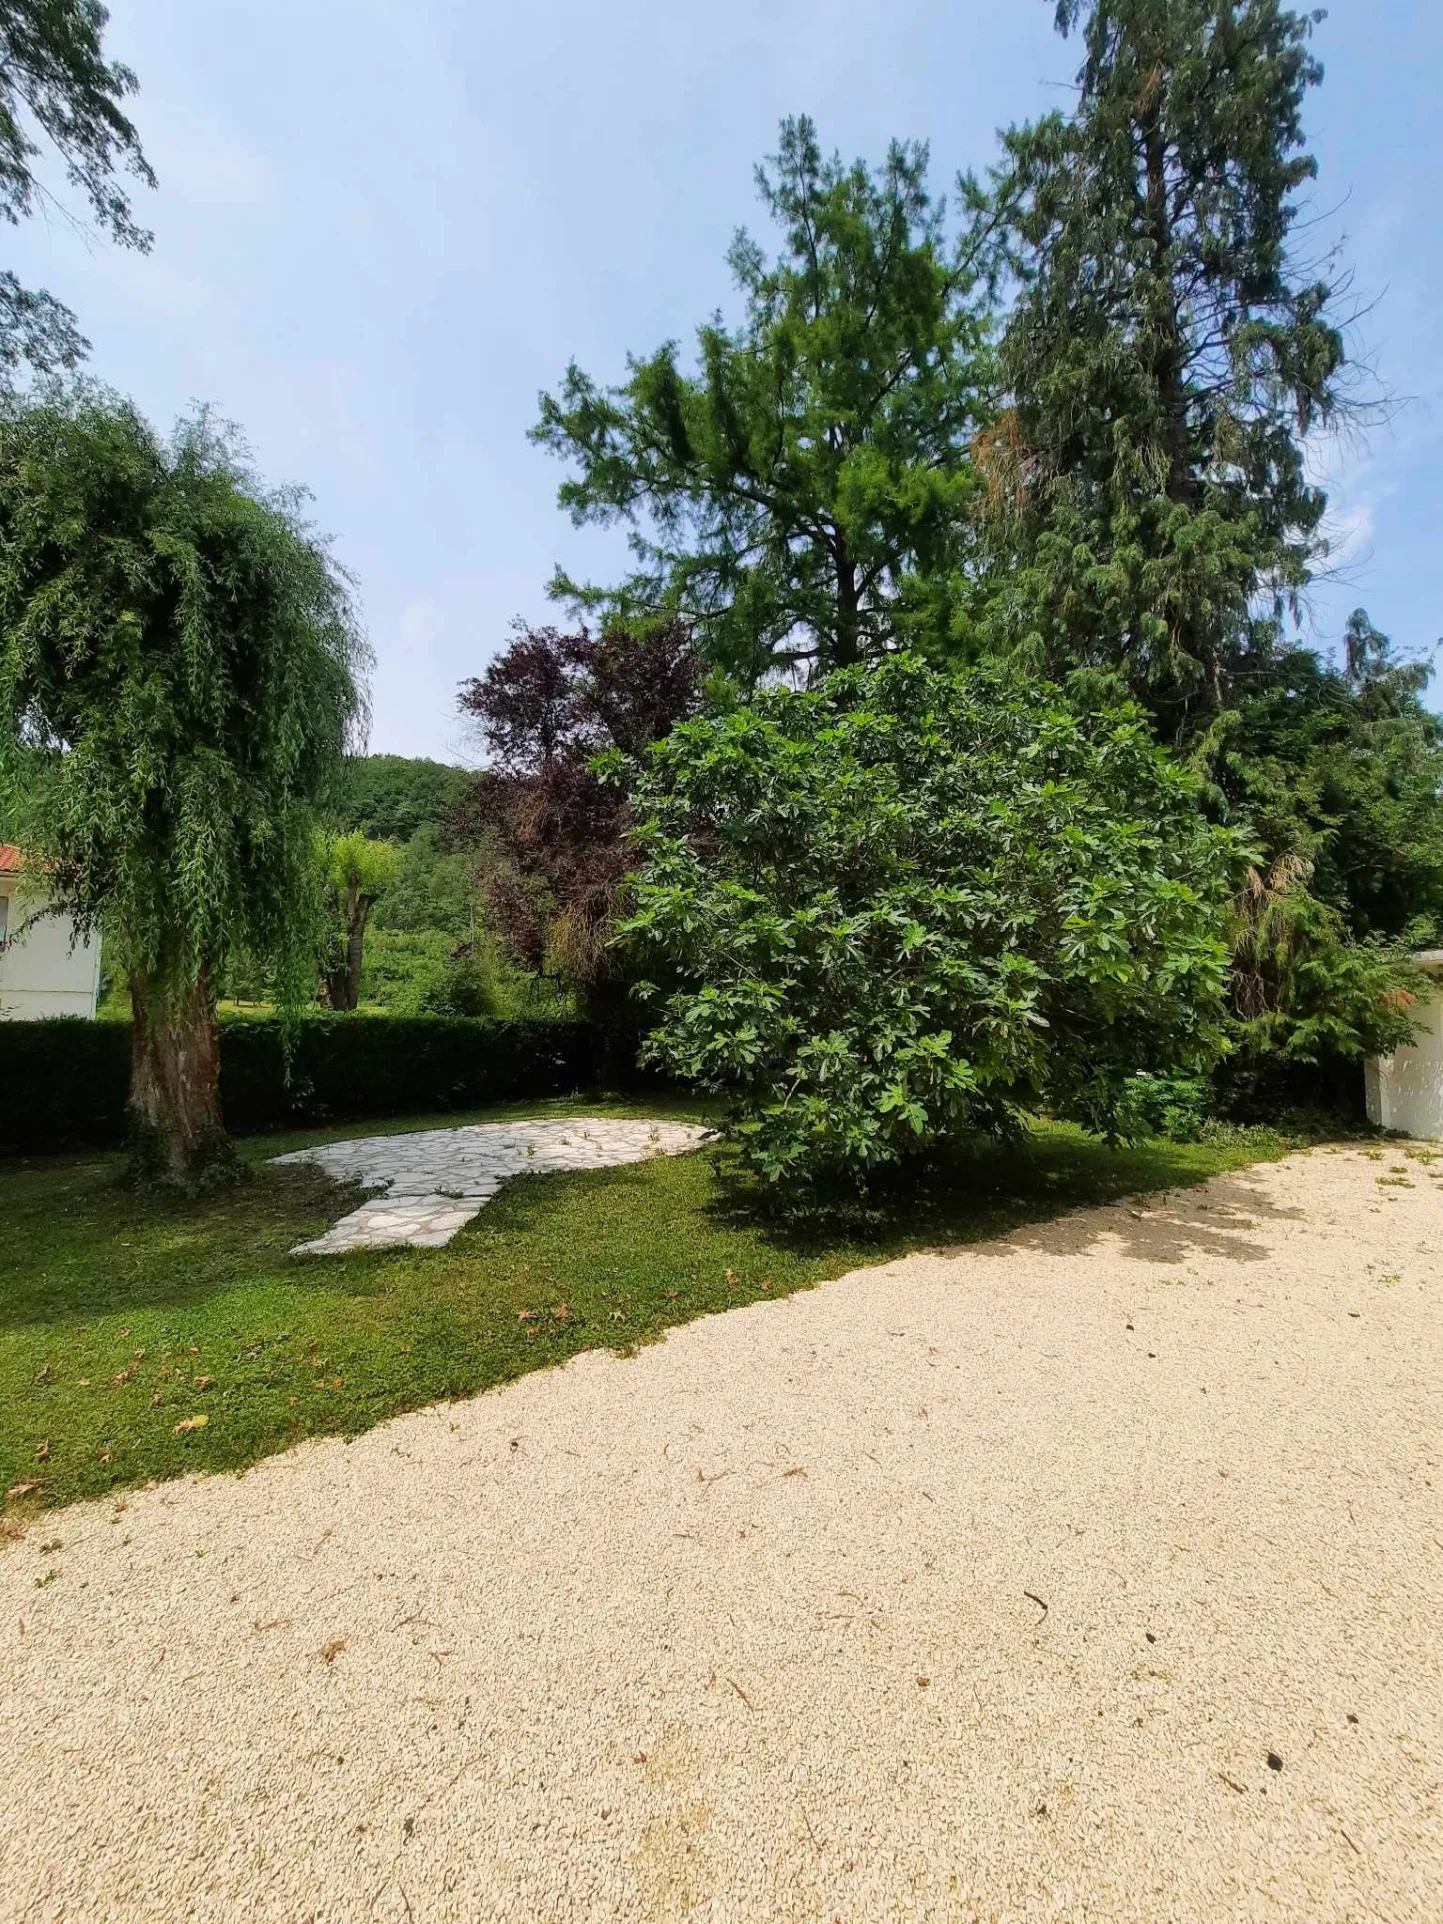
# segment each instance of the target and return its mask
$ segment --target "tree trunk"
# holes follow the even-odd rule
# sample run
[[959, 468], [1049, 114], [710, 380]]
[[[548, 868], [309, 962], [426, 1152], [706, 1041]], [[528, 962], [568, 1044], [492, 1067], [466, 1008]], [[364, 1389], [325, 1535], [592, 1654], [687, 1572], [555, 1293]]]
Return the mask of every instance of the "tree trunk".
[[134, 1171], [144, 1178], [189, 1189], [205, 1178], [234, 1171], [233, 1153], [222, 1122], [218, 1089], [219, 1053], [214, 1000], [204, 973], [196, 983], [171, 995], [161, 995], [147, 978], [134, 974], [130, 984], [133, 1011], [132, 1064], [128, 1111], [130, 1143]]
[[1165, 137], [1155, 117], [1145, 130], [1146, 199], [1158, 306], [1153, 371], [1161, 413], [1168, 470], [1165, 492], [1170, 500], [1193, 510], [1198, 504], [1198, 492], [1189, 449], [1186, 394], [1182, 376], [1183, 344], [1169, 257], [1172, 239], [1167, 196]]
[[[1168, 205], [1165, 134], [1155, 111], [1144, 129], [1147, 212], [1153, 258], [1156, 330], [1153, 360], [1153, 373], [1161, 416], [1167, 466], [1166, 495], [1170, 501], [1195, 513], [1202, 501], [1189, 440], [1188, 397], [1184, 376], [1186, 350], [1170, 255], [1173, 235]], [[1183, 621], [1182, 641], [1203, 675], [1202, 706], [1216, 710], [1223, 706], [1222, 669], [1216, 637], [1205, 624]]]
[[346, 920], [345, 950], [341, 959], [322, 973], [323, 1000], [331, 1009], [344, 1012], [353, 1011], [358, 1006], [365, 930], [372, 898], [358, 892], [353, 883], [345, 910]]
[[360, 894], [353, 904], [349, 920], [346, 965], [346, 986], [347, 996], [345, 1007], [354, 1011], [358, 1005], [363, 955], [364, 937], [370, 902], [368, 897]]
[[831, 667], [848, 667], [860, 660], [860, 596], [858, 591], [856, 566], [845, 543], [839, 538], [834, 548], [837, 582], [837, 611], [835, 653]]

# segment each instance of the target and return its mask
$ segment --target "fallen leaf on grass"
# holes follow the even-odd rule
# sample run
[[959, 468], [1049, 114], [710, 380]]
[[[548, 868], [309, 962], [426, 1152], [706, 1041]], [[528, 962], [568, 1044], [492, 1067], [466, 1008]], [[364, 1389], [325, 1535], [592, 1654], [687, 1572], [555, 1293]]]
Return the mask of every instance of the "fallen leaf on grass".
[[733, 1290], [738, 1287], [738, 1277], [736, 1271], [732, 1268], [728, 1267], [725, 1273], [725, 1282], [728, 1289]]
[[48, 1438], [43, 1438], [37, 1444], [35, 1452], [37, 1460], [42, 1461], [48, 1460], [51, 1446]]
[[517, 1320], [522, 1322], [534, 1319], [536, 1315], [535, 1311], [528, 1308], [523, 1308], [517, 1312]]
[[205, 1391], [214, 1387], [216, 1379], [210, 1375], [200, 1375], [195, 1380], [194, 1386], [197, 1391]]
[[208, 1422], [208, 1415], [201, 1413], [182, 1420], [173, 1426], [173, 1434], [181, 1434], [196, 1431], [206, 1426]]
[[18, 1500], [40, 1491], [43, 1487], [42, 1481], [37, 1479], [26, 1479], [10, 1487], [6, 1492], [7, 1498]]
[[552, 1316], [557, 1320], [564, 1323], [570, 1319], [570, 1313], [569, 1306], [565, 1303], [560, 1303], [552, 1308]]

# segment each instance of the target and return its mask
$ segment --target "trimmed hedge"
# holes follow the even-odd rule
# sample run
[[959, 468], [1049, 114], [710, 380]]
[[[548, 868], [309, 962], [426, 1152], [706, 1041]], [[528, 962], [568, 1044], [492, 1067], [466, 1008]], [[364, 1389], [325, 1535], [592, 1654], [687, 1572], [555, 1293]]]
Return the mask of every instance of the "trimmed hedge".
[[[236, 1133], [343, 1119], [475, 1107], [492, 1102], [563, 1094], [599, 1084], [603, 1074], [604, 1038], [598, 1026], [582, 1021], [470, 1019], [349, 1015], [309, 1015], [298, 1026], [287, 1079], [280, 1024], [273, 1018], [234, 1017], [221, 1019], [221, 1101], [227, 1126]], [[26, 1153], [123, 1139], [131, 1041], [129, 1023], [61, 1018], [0, 1025], [0, 1152]]]

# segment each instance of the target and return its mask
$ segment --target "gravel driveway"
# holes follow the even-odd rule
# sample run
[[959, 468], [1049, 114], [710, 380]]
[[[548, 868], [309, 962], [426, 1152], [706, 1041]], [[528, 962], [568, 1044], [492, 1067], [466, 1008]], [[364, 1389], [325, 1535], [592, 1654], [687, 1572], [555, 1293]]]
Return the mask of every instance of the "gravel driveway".
[[250, 1471], [57, 1512], [0, 1555], [0, 1914], [28, 1919], [663, 1921], [878, 1920], [1434, 1920], [1443, 1914], [1443, 1171], [1388, 1152], [1320, 1151], [1146, 1204], [1085, 1213], [954, 1254], [922, 1255], [682, 1328], [628, 1361], [594, 1353], [491, 1394], [398, 1419], [354, 1442], [313, 1443]]

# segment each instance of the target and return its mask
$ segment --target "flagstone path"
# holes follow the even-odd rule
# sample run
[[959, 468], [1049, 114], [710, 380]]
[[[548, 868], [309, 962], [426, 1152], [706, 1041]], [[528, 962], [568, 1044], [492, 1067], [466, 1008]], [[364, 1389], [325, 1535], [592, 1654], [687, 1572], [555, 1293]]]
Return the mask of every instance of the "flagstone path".
[[710, 1134], [703, 1126], [681, 1122], [588, 1118], [503, 1123], [339, 1141], [274, 1158], [281, 1164], [312, 1162], [339, 1180], [385, 1191], [339, 1220], [319, 1238], [296, 1246], [292, 1254], [339, 1254], [361, 1249], [407, 1246], [440, 1248], [477, 1214], [505, 1182], [518, 1175], [593, 1169], [639, 1162], [655, 1156], [684, 1153], [699, 1146]]

